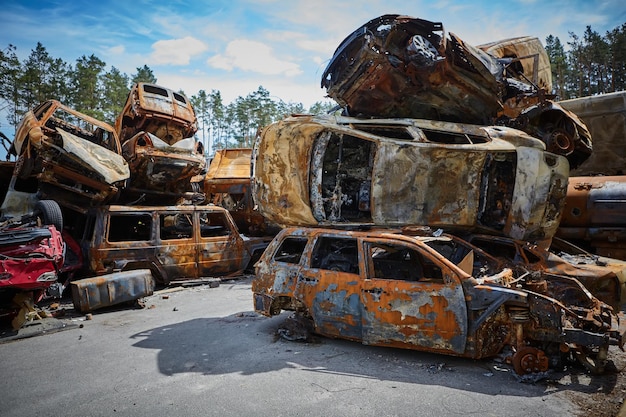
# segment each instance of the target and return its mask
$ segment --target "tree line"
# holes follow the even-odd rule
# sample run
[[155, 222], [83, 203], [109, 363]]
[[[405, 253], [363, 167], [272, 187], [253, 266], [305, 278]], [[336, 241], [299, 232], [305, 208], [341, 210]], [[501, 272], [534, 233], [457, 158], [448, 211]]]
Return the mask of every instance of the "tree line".
[[[157, 78], [147, 65], [137, 68], [135, 73], [129, 76], [113, 66], [107, 71], [105, 62], [94, 55], [82, 56], [72, 65], [59, 58], [51, 57], [40, 42], [23, 62], [18, 59], [15, 46], [10, 44], [0, 52], [0, 112], [8, 115], [8, 123], [15, 128], [25, 113], [43, 101], [54, 98], [83, 113], [112, 124], [123, 107], [131, 86], [137, 82], [157, 83]], [[567, 51], [559, 38], [550, 35], [546, 38], [545, 47], [551, 61], [553, 80], [553, 93], [561, 100], [597, 94], [626, 90], [626, 22], [602, 36], [588, 25], [582, 37], [570, 32]], [[334, 105], [332, 101], [318, 102], [306, 110], [301, 103], [286, 102], [272, 97], [269, 91], [259, 85], [257, 90], [228, 104], [224, 103], [219, 90], [201, 91], [189, 97], [197, 114], [199, 126], [198, 137], [206, 144], [210, 143], [216, 148], [251, 146], [253, 138], [259, 128], [292, 113], [310, 113], [317, 114], [329, 111]]]
[[567, 52], [559, 38], [550, 35], [546, 38], [545, 47], [551, 62], [551, 66], [553, 81], [553, 93], [561, 100], [626, 90], [626, 22], [620, 26], [602, 35], [587, 26], [582, 38], [570, 31]]
[[[53, 58], [39, 41], [26, 60], [21, 61], [17, 58], [16, 47], [10, 44], [0, 52], [0, 112], [7, 115], [7, 122], [15, 129], [26, 112], [45, 100], [56, 99], [74, 109], [112, 125], [123, 108], [132, 85], [138, 82], [159, 83], [153, 72], [147, 65], [137, 68], [137, 72], [129, 76], [113, 66], [107, 71], [105, 62], [94, 55], [82, 56], [72, 65], [59, 58]], [[259, 85], [257, 90], [228, 104], [224, 103], [219, 90], [200, 90], [197, 95], [188, 96], [196, 112], [199, 128], [197, 135], [205, 144], [212, 144], [213, 149], [232, 147], [250, 147], [258, 128], [294, 113], [307, 113], [320, 114], [334, 107], [333, 101], [317, 102], [307, 110], [302, 103], [286, 102], [272, 98], [269, 91]], [[8, 148], [10, 138], [3, 138], [4, 149]], [[177, 91], [185, 95], [185, 91]]]

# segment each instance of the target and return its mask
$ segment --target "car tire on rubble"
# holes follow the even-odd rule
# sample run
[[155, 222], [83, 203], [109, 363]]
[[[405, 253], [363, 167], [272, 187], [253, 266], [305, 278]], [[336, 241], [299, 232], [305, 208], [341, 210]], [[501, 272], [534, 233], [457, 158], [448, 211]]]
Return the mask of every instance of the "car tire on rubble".
[[53, 200], [41, 200], [36, 203], [33, 214], [42, 225], [54, 225], [60, 233], [63, 229], [63, 217], [61, 209], [57, 202]]

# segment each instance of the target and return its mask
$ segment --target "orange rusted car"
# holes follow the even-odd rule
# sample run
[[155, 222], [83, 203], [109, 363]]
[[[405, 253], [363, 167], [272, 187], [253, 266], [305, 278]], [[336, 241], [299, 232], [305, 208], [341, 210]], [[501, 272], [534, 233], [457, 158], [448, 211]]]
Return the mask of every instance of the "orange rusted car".
[[420, 350], [478, 359], [496, 355], [509, 345], [515, 353], [510, 358], [517, 373], [544, 371], [565, 360], [576, 359], [594, 372], [603, 372], [610, 344], [624, 345], [624, 331], [612, 309], [591, 295], [576, 279], [551, 274], [529, 274], [517, 277], [497, 260], [478, 248], [451, 235], [391, 230], [350, 231], [319, 228], [286, 228], [277, 235], [256, 265], [256, 276], [252, 285], [255, 311], [267, 316], [277, 315], [283, 310], [293, 310], [310, 321], [314, 332], [327, 336], [360, 341], [366, 344]]
[[9, 152], [17, 157], [14, 174], [2, 208], [3, 215], [19, 215], [31, 212], [36, 201], [33, 197], [53, 199], [61, 205], [83, 213], [89, 206], [103, 204], [115, 198], [125, 185], [130, 173], [128, 165], [121, 154], [121, 146], [112, 126], [76, 111], [55, 100], [49, 100], [42, 103], [26, 114], [18, 126], [15, 138]]

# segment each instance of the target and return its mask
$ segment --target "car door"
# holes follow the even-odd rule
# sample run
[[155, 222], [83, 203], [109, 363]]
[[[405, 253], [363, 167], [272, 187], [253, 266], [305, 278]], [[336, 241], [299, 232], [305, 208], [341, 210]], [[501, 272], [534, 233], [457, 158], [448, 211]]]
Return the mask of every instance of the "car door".
[[196, 262], [196, 247], [193, 224], [193, 218], [194, 212], [191, 210], [177, 211], [158, 211], [159, 230], [158, 249], [157, 258], [161, 267], [167, 274], [170, 280], [192, 279], [198, 277]]
[[361, 315], [360, 288], [361, 278], [357, 239], [349, 236], [320, 235], [315, 241], [309, 257], [299, 274], [296, 294], [296, 298], [300, 300], [307, 306], [317, 332], [326, 336], [360, 340], [362, 332]]
[[198, 228], [197, 239], [198, 273], [200, 277], [222, 276], [241, 271], [245, 268], [247, 262], [250, 258], [243, 241], [230, 217], [225, 210], [207, 209], [197, 211]]
[[362, 286], [361, 298], [363, 307], [362, 317], [363, 323], [363, 342], [366, 344], [401, 347], [455, 354], [463, 354], [465, 350], [468, 324], [466, 303], [461, 283], [450, 268], [443, 264], [426, 249], [408, 242], [376, 239], [366, 241], [364, 245], [364, 253], [366, 260], [367, 274]]

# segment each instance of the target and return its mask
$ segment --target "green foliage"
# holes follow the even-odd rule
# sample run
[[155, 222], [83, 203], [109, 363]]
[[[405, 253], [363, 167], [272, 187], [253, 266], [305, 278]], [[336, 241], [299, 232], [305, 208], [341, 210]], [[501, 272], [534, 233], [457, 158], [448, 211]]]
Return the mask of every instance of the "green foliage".
[[551, 61], [553, 81], [553, 92], [561, 99], [566, 99], [626, 90], [626, 23], [620, 27], [608, 32], [603, 36], [587, 26], [582, 38], [571, 32], [569, 34], [568, 49], [566, 53], [558, 37], [550, 35], [546, 39], [546, 49]]
[[141, 82], [156, 84], [157, 83], [157, 79], [154, 75], [152, 70], [146, 65], [142, 67], [137, 68], [137, 73], [132, 76], [132, 82], [133, 84]]

